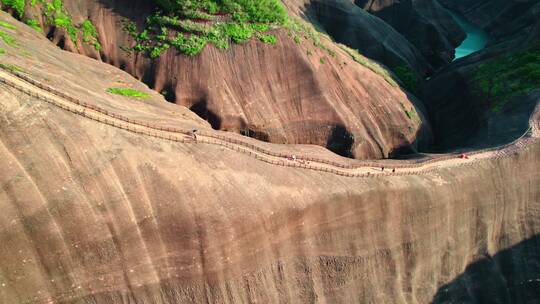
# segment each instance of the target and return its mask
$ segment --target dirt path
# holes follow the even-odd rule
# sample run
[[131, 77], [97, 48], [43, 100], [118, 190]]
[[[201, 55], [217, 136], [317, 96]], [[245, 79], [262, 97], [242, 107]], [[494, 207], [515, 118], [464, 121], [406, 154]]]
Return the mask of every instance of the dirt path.
[[[294, 159], [289, 155], [259, 147], [246, 141], [221, 135], [211, 131], [198, 131], [196, 141], [193, 137], [191, 130], [159, 126], [151, 124], [147, 122], [130, 119], [66, 95], [55, 89], [30, 78], [22, 73], [0, 69], [0, 82], [22, 92], [73, 113], [99, 122], [134, 133], [186, 144], [209, 144], [222, 146], [235, 151], [246, 154], [261, 161], [275, 165], [313, 170], [351, 177], [363, 177], [417, 175], [432, 172], [438, 169], [448, 167], [470, 165], [480, 160], [508, 156], [525, 147], [532, 137], [523, 136], [513, 143], [500, 148], [469, 153], [466, 158], [461, 158], [454, 154], [446, 154], [421, 163], [407, 163], [392, 165], [393, 167], [382, 169], [383, 164], [350, 164], [306, 157], [297, 155]], [[533, 135], [537, 135], [537, 123], [533, 123], [532, 131]]]

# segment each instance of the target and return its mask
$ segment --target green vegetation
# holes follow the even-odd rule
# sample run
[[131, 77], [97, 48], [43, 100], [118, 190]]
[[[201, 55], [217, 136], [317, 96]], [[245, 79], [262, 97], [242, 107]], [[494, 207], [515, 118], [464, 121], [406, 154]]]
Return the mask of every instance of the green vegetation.
[[313, 45], [327, 52], [331, 56], [335, 55], [334, 51], [329, 48], [322, 42], [321, 37], [325, 38], [329, 41], [333, 41], [328, 35], [318, 31], [311, 25], [300, 19], [296, 18], [291, 18], [286, 22], [285, 26], [289, 31], [289, 36], [293, 37], [293, 41], [298, 44], [301, 42], [302, 38], [307, 39], [312, 41]]
[[42, 28], [40, 26], [39, 22], [37, 20], [33, 19], [29, 19], [25, 21], [25, 23], [34, 29], [39, 32], [43, 32]]
[[202, 0], [198, 1], [186, 0], [158, 0], [157, 4], [161, 10], [148, 17], [142, 31], [137, 30], [137, 25], [130, 21], [124, 22], [124, 29], [136, 42], [132, 49], [137, 52], [143, 52], [152, 58], [159, 57], [161, 53], [170, 47], [174, 47], [182, 54], [190, 56], [198, 55], [209, 43], [220, 49], [228, 49], [231, 43], [242, 44], [255, 37], [264, 43], [271, 44], [277, 43], [277, 38], [267, 32], [283, 26], [288, 22], [288, 15], [280, 0]]
[[287, 13], [282, 3], [278, 0], [201, 0], [197, 1], [189, 0], [157, 0], [158, 5], [168, 14], [172, 14], [189, 19], [201, 19], [208, 20], [213, 18], [213, 14], [221, 13], [222, 14], [230, 14], [233, 20], [237, 22], [270, 23], [276, 23], [283, 24], [287, 19]]
[[[333, 42], [330, 37], [299, 18], [290, 18], [281, 0], [156, 0], [156, 11], [146, 19], [145, 24], [140, 28], [134, 23], [128, 20], [124, 22], [124, 30], [136, 41], [132, 47], [120, 46], [125, 51], [143, 52], [152, 58], [157, 58], [166, 50], [172, 47], [188, 56], [196, 56], [209, 44], [219, 49], [228, 49], [232, 43], [240, 44], [255, 38], [264, 43], [273, 45], [279, 42], [274, 32], [279, 29], [284, 29], [295, 43], [299, 44], [303, 41], [311, 41], [314, 46], [326, 52], [332, 57], [336, 57], [336, 52], [321, 41]], [[21, 19], [24, 14], [24, 8], [27, 3], [33, 7], [37, 6], [42, 12], [42, 24], [32, 17], [22, 21], [40, 32], [42, 26], [52, 25], [64, 29], [76, 46], [79, 41], [91, 45], [97, 50], [101, 49], [97, 30], [89, 19], [75, 26], [71, 17], [65, 9], [62, 0], [0, 0], [3, 6], [12, 8], [19, 13]], [[340, 45], [351, 57], [355, 61], [365, 66], [381, 76], [393, 86], [398, 86], [385, 68], [361, 55], [356, 51], [344, 46]], [[320, 58], [321, 63], [327, 62], [327, 58]], [[313, 51], [307, 50], [308, 57], [312, 55]], [[9, 38], [0, 36], [6, 42]]]
[[540, 49], [534, 49], [526, 51], [504, 56], [481, 65], [477, 69], [475, 75], [475, 79], [482, 95], [486, 98], [487, 104], [493, 112], [499, 112], [513, 97], [526, 95], [536, 89], [540, 89]]
[[407, 109], [407, 108], [403, 102], [400, 102], [400, 104], [406, 115], [409, 119], [414, 121], [416, 120], [420, 121], [420, 119], [414, 107], [411, 107], [411, 109]]
[[145, 99], [150, 97], [150, 95], [146, 93], [141, 92], [137, 90], [129, 88], [109, 88], [105, 91], [112, 94], [113, 94], [137, 98], [141, 98]]
[[0, 55], [6, 54], [6, 50], [4, 48], [0, 48]]
[[260, 34], [262, 35], [258, 35], [258, 39], [263, 42], [269, 44], [275, 45], [277, 43], [277, 39], [276, 36], [272, 35], [266, 35]]
[[96, 29], [92, 22], [90, 20], [86, 20], [81, 24], [82, 32], [82, 38], [84, 43], [88, 44], [93, 45], [96, 50], [99, 51], [101, 50], [101, 45], [98, 40], [98, 34]]
[[9, 64], [0, 63], [0, 68], [3, 69], [13, 72], [23, 72], [23, 70], [15, 65]]
[[53, 18], [53, 22], [56, 27], [62, 28], [67, 32], [71, 41], [77, 44], [77, 30], [73, 24], [72, 19], [71, 21], [71, 16], [61, 11], [59, 11], [55, 13], [55, 17]]
[[[29, 3], [32, 7], [40, 6], [41, 13], [43, 17], [44, 26], [50, 25], [64, 29], [74, 44], [77, 45], [80, 37], [85, 44], [91, 45], [98, 51], [102, 48], [98, 40], [98, 34], [93, 24], [88, 19], [79, 25], [75, 25], [72, 20], [71, 16], [66, 10], [63, 4], [63, 0], [30, 0]], [[0, 0], [1, 7], [12, 8], [17, 18], [23, 19], [24, 15], [24, 11], [27, 1], [23, 0]], [[24, 22], [36, 30], [42, 32], [41, 26], [39, 22], [32, 18], [25, 18]], [[8, 27], [10, 25], [6, 23], [5, 25], [0, 24], [0, 26]]]
[[340, 48], [349, 54], [354, 61], [362, 65], [384, 78], [386, 82], [387, 82], [392, 86], [397, 87], [398, 85], [391, 75], [391, 74], [386, 68], [360, 54], [359, 52], [339, 43]]
[[395, 68], [394, 67], [394, 71], [396, 75], [400, 80], [408, 91], [415, 93], [417, 89], [417, 79], [415, 74], [411, 68], [406, 65], [402, 65]]
[[3, 7], [6, 7], [12, 9], [19, 18], [22, 18], [24, 14], [25, 4], [25, 0], [0, 0], [0, 5], [1, 3]]
[[16, 28], [17, 27], [7, 22], [3, 21], [0, 20], [0, 26], [8, 29], [15, 30]]
[[1, 30], [0, 31], [0, 40], [2, 40], [6, 45], [11, 46], [16, 46], [17, 43], [15, 38], [9, 34]]

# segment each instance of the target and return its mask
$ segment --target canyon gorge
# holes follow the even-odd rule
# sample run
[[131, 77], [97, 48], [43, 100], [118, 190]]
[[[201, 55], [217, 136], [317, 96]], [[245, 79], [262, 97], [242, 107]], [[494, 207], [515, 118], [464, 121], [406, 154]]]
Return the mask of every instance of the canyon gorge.
[[0, 280], [0, 303], [149, 303], [539, 303], [540, 295], [540, 0], [333, 0], [197, 1], [175, 0], [0, 0]]

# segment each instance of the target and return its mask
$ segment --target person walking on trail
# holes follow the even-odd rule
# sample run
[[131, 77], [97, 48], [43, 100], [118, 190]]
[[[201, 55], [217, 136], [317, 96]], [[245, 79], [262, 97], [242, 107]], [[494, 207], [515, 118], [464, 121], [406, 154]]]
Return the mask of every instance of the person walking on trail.
[[383, 166], [381, 169], [382, 172], [384, 172], [385, 167]]
[[196, 142], [197, 140], [197, 136], [196, 134], [198, 130], [197, 129], [193, 129], [191, 132], [191, 135]]
[[394, 169], [393, 167], [392, 173], [395, 173], [396, 171], [395, 167]]

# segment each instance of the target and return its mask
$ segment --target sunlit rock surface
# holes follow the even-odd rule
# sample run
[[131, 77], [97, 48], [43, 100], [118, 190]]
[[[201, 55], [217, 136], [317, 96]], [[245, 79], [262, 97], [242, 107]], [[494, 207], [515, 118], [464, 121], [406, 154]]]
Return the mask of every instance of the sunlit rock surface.
[[[510, 299], [536, 300], [530, 260], [538, 262], [540, 253], [536, 238], [540, 231], [540, 144], [535, 141], [502, 158], [481, 161], [473, 165], [444, 168], [430, 174], [376, 178], [349, 178], [303, 169], [274, 166], [244, 154], [213, 145], [176, 143], [124, 131], [55, 107], [0, 84], [0, 280], [0, 303], [282, 303], [424, 303], [466, 298], [477, 289], [459, 287], [464, 275], [475, 273], [467, 266], [494, 257], [488, 277], [511, 288]], [[209, 131], [210, 126], [185, 108], [170, 104], [125, 73], [97, 61], [61, 51], [24, 25], [18, 23], [17, 38], [26, 55], [8, 50], [1, 63], [16, 65], [32, 77], [78, 98], [123, 115], [155, 123]], [[133, 87], [152, 95], [147, 101], [107, 95], [104, 90], [112, 85]], [[512, 263], [499, 264], [499, 251], [506, 257], [512, 248], [522, 248], [510, 253]], [[538, 124], [538, 108], [532, 120]], [[508, 275], [530, 270], [527, 275]], [[15, 22], [2, 13], [2, 20]], [[330, 153], [316, 150], [322, 157]]]

